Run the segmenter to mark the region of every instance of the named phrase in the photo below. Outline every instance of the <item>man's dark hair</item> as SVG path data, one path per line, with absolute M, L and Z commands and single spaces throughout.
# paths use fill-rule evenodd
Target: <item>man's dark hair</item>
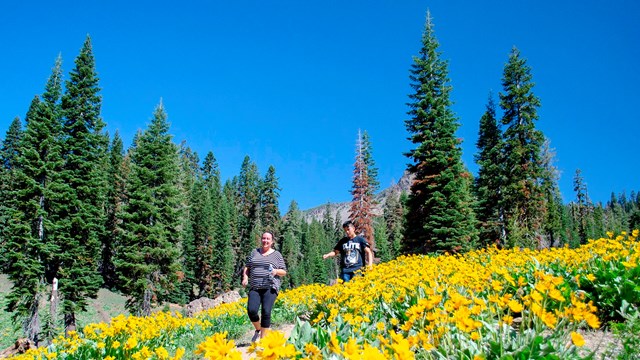
M 345 228 L 350 227 L 348 226 L 353 226 L 355 229 L 355 227 L 354 223 L 350 220 L 347 220 L 347 221 L 343 223 L 342 227 Z

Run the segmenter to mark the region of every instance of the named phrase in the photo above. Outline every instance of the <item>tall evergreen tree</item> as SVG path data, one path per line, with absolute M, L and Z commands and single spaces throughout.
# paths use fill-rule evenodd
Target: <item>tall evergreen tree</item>
M 86 310 L 88 298 L 95 298 L 102 282 L 98 267 L 101 245 L 100 241 L 105 230 L 106 172 L 108 139 L 103 132 L 104 124 L 100 116 L 101 98 L 91 41 L 88 35 L 75 61 L 75 67 L 70 73 L 62 99 L 64 151 L 63 155 L 65 162 L 61 176 L 65 186 L 61 187 L 59 207 L 55 213 L 59 220 L 59 236 L 56 241 L 60 249 L 57 259 L 57 275 L 60 279 L 59 288 L 62 299 L 62 307 L 66 332 L 76 329 L 76 313 Z
M 15 117 L 10 125 L 6 133 L 5 138 L 1 141 L 0 154 L 0 271 L 5 271 L 6 261 L 4 247 L 7 239 L 10 235 L 9 230 L 10 209 L 9 205 L 11 201 L 10 186 L 15 173 L 13 170 L 19 150 L 20 140 L 22 136 L 22 127 L 19 117 Z
M 536 129 L 535 122 L 538 118 L 537 110 L 540 105 L 540 101 L 532 92 L 533 86 L 531 68 L 526 64 L 526 60 L 521 57 L 518 49 L 514 47 L 505 66 L 502 82 L 504 93 L 500 93 L 500 105 L 503 110 L 502 124 L 507 127 L 504 133 L 505 149 L 505 179 L 503 203 L 505 210 L 506 222 L 509 226 L 510 232 L 510 244 L 514 246 L 538 246 L 543 232 L 543 221 L 546 214 L 544 194 L 541 184 L 541 180 L 544 171 L 541 161 L 541 149 L 544 139 L 542 132 Z
M 388 196 L 384 207 L 383 214 L 386 224 L 387 232 L 387 236 L 389 243 L 389 248 L 390 258 L 395 258 L 400 255 L 402 248 L 404 229 L 405 210 L 405 206 L 407 195 L 403 192 L 401 193 L 393 193 Z
M 109 164 L 107 170 L 106 222 L 106 230 L 103 235 L 102 244 L 102 253 L 100 267 L 100 271 L 102 275 L 104 286 L 111 289 L 115 288 L 117 281 L 117 276 L 112 258 L 117 248 L 117 240 L 120 236 L 122 220 L 118 216 L 121 211 L 124 201 L 126 174 L 124 166 L 125 161 L 124 152 L 124 146 L 118 131 L 116 131 L 112 140 L 109 150 Z
M 287 212 L 283 218 L 283 223 L 281 247 L 281 251 L 288 268 L 288 274 L 284 279 L 283 288 L 292 288 L 301 285 L 305 277 L 306 273 L 302 266 L 304 260 L 301 241 L 302 239 L 302 225 L 303 223 L 302 214 L 296 202 L 292 201 L 289 206 Z
M 586 244 L 588 236 L 590 204 L 586 183 L 584 181 L 580 169 L 576 169 L 573 183 L 574 187 L 573 189 L 576 195 L 574 218 L 577 225 L 578 233 L 580 244 Z
M 195 258 L 199 255 L 196 249 L 196 234 L 198 225 L 194 221 L 197 211 L 196 203 L 201 204 L 208 204 L 208 200 L 201 191 L 197 194 L 198 189 L 202 190 L 201 178 L 198 155 L 187 145 L 186 141 L 181 141 L 178 152 L 179 166 L 177 187 L 178 193 L 178 244 L 181 255 L 179 263 L 178 280 L 166 298 L 169 302 L 184 303 L 195 298 L 194 288 L 198 281 L 195 272 Z
M 147 130 L 137 137 L 131 153 L 131 171 L 126 189 L 128 201 L 123 208 L 121 217 L 124 219 L 122 244 L 114 259 L 122 289 L 130 298 L 127 305 L 132 312 L 139 315 L 149 315 L 152 301 L 160 301 L 165 299 L 175 285 L 180 267 L 179 234 L 180 218 L 176 211 L 180 207 L 178 151 L 168 132 L 170 126 L 163 106 L 161 102 L 155 110 L 152 121 Z
M 41 101 L 36 97 L 32 103 L 26 118 L 26 129 L 20 136 L 19 146 L 10 151 L 3 152 L 13 156 L 9 164 L 13 171 L 10 196 L 7 200 L 11 211 L 11 218 L 7 230 L 7 245 L 5 252 L 9 262 L 7 272 L 14 285 L 9 295 L 8 309 L 14 312 L 14 319 L 23 321 L 23 327 L 28 338 L 38 343 L 41 324 L 39 316 L 41 299 L 44 295 L 45 286 L 52 281 L 51 275 L 54 271 L 52 258 L 60 251 L 54 240 L 57 229 L 55 215 L 57 188 L 61 185 L 60 172 L 62 165 L 60 138 L 61 129 L 59 104 L 61 92 L 61 60 L 58 58 L 46 85 Z M 18 137 L 14 134 L 6 139 Z M 52 328 L 50 322 L 45 327 Z M 56 318 L 54 313 L 50 320 Z
M 506 233 L 504 221 L 504 212 L 502 208 L 502 192 L 504 165 L 502 134 L 496 118 L 496 106 L 492 95 L 490 94 L 486 110 L 480 119 L 479 134 L 477 144 L 478 152 L 475 156 L 475 160 L 479 167 L 478 175 L 475 180 L 474 189 L 478 201 L 477 206 L 477 213 L 480 229 L 480 240 L 483 245 L 492 244 L 503 244 Z
M 558 246 L 564 244 L 566 239 L 562 236 L 562 200 L 558 184 L 559 172 L 555 165 L 555 151 L 550 146 L 550 141 L 545 138 L 541 151 L 541 157 L 542 173 L 540 183 L 543 193 L 543 197 L 545 204 L 545 216 L 543 220 L 544 242 L 544 246 Z
M 280 189 L 278 185 L 278 179 L 275 172 L 275 167 L 270 166 L 261 184 L 261 192 L 260 196 L 261 204 L 261 221 L 262 225 L 266 231 L 275 232 L 278 236 L 277 231 L 279 227 L 280 215 L 278 201 Z
M 470 174 L 462 167 L 460 142 L 454 135 L 459 125 L 451 109 L 450 91 L 447 62 L 440 59 L 439 44 L 434 33 L 432 18 L 428 12 L 419 56 L 415 57 L 410 76 L 415 93 L 410 95 L 411 102 L 408 114 L 411 118 L 405 122 L 411 141 L 417 146 L 406 154 L 411 160 L 407 170 L 415 176 L 408 201 L 407 225 L 405 235 L 404 252 L 424 253 L 434 251 L 463 251 L 473 248 L 478 240 L 474 214 L 471 207 L 471 197 L 467 184 Z
M 368 178 L 369 188 L 369 195 L 373 200 L 373 197 L 380 187 L 380 184 L 378 178 L 378 169 L 375 163 L 375 160 L 372 153 L 373 150 L 370 138 L 368 133 L 365 129 L 362 134 L 362 150 L 363 160 L 366 165 Z
M 237 201 L 238 221 L 237 225 L 238 231 L 238 237 L 235 242 L 234 247 L 234 251 L 237 255 L 235 267 L 235 273 L 239 274 L 243 266 L 246 258 L 254 247 L 257 246 L 257 241 L 260 234 L 256 234 L 260 231 L 260 201 L 259 203 L 261 181 L 259 177 L 257 166 L 248 156 L 245 156 L 240 171 L 237 182 Z
M 364 158 L 362 135 L 359 130 L 356 145 L 356 158 L 354 166 L 352 192 L 352 199 L 349 212 L 349 219 L 355 224 L 356 233 L 362 234 L 369 243 L 372 249 L 376 250 L 373 229 L 372 198 L 372 192 L 369 183 L 368 171 Z
M 21 136 L 22 138 L 22 125 L 19 117 L 15 117 L 11 123 L 2 142 L 2 146 L 0 149 L 0 159 L 1 161 L 0 166 L 6 170 L 11 170 L 15 165 L 16 159 L 18 155 Z

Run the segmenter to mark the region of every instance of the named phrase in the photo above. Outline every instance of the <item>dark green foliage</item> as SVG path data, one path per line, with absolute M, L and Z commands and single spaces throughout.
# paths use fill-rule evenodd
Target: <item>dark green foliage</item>
M 558 184 L 559 172 L 555 165 L 555 151 L 550 146 L 550 142 L 547 138 L 543 144 L 541 151 L 541 158 L 542 172 L 540 184 L 545 205 L 543 224 L 543 246 L 558 246 L 565 243 L 566 241 L 562 234 L 562 201 Z
M 131 152 L 131 169 L 126 188 L 127 200 L 122 210 L 123 228 L 122 244 L 114 259 L 120 283 L 120 288 L 131 297 L 127 305 L 134 314 L 149 315 L 151 307 L 151 301 L 163 301 L 174 287 L 179 275 L 179 228 L 181 220 L 177 211 L 180 207 L 178 151 L 172 142 L 166 115 L 162 103 L 156 108 L 152 121 L 147 130 L 138 136 Z
M 11 170 L 15 166 L 16 158 L 17 158 L 22 134 L 21 123 L 19 117 L 16 117 L 11 123 L 7 131 L 0 150 L 0 167 L 6 170 Z M 31 109 L 36 110 L 32 103 Z M 36 101 L 37 98 L 33 100 Z
M 393 258 L 391 245 L 388 238 L 386 222 L 383 217 L 376 217 L 374 221 L 374 226 L 375 242 L 377 249 L 375 256 L 377 258 L 382 262 L 386 262 L 392 260 Z
M 261 182 L 256 164 L 252 162 L 249 156 L 245 156 L 240 171 L 237 182 L 237 204 L 238 221 L 237 224 L 238 232 L 237 237 L 234 242 L 234 252 L 237 254 L 235 268 L 235 273 L 239 274 L 244 265 L 246 258 L 250 253 L 252 249 L 258 245 L 258 239 L 261 234 L 257 234 L 261 231 L 260 218 L 260 192 Z
M 327 283 L 329 279 L 335 279 L 337 274 L 333 272 L 331 262 L 322 259 L 322 255 L 332 249 L 335 244 L 335 242 L 327 240 L 321 223 L 314 219 L 307 227 L 304 232 L 304 245 L 303 249 L 305 256 L 303 263 L 304 273 L 304 283 Z
M 474 185 L 474 192 L 478 200 L 476 211 L 480 228 L 480 240 L 482 245 L 495 244 L 503 244 L 506 230 L 503 220 L 504 212 L 502 205 L 502 186 L 505 180 L 503 176 L 504 161 L 502 135 L 496 116 L 496 106 L 491 94 L 485 112 L 480 120 L 478 140 L 476 145 L 478 149 L 475 160 L 479 167 L 478 173 Z
M 477 240 L 477 233 L 474 214 L 471 208 L 472 202 L 468 184 L 471 175 L 462 167 L 460 141 L 454 136 L 458 126 L 457 120 L 451 109 L 451 101 L 449 95 L 451 91 L 448 76 L 447 62 L 440 59 L 439 45 L 434 33 L 430 14 L 428 14 L 419 57 L 415 57 L 410 76 L 415 93 L 409 95 L 412 102 L 408 104 L 412 109 L 408 112 L 411 118 L 405 122 L 411 141 L 416 147 L 405 154 L 412 160 L 407 169 L 415 176 L 408 201 L 407 225 L 405 230 L 404 251 L 408 253 L 420 253 L 449 251 L 454 252 L 466 251 L 474 247 Z
M 288 274 L 283 280 L 283 285 L 284 289 L 296 287 L 302 284 L 306 276 L 306 272 L 303 268 L 303 251 L 302 247 L 303 227 L 303 221 L 301 213 L 296 202 L 292 201 L 287 212 L 283 218 L 282 222 L 281 251 L 288 269 Z
M 75 329 L 75 314 L 86 309 L 86 298 L 95 297 L 102 281 L 98 268 L 98 264 L 101 246 L 100 240 L 105 230 L 106 174 L 108 139 L 103 132 L 104 124 L 100 116 L 101 99 L 90 38 L 88 37 L 75 61 L 75 68 L 71 71 L 62 100 L 63 124 L 63 157 L 65 161 L 61 176 L 64 185 L 59 188 L 60 206 L 56 211 L 58 229 L 56 242 L 60 249 L 56 259 L 57 275 L 60 280 L 60 292 L 62 296 L 62 310 L 65 316 L 65 330 Z
M 402 192 L 401 194 L 393 193 L 388 196 L 384 207 L 384 211 L 383 215 L 385 220 L 389 245 L 389 255 L 391 258 L 395 258 L 400 255 L 402 248 L 403 237 L 405 226 L 406 210 L 405 206 L 407 199 L 406 193 Z
M 20 119 L 16 117 L 9 126 L 4 139 L 1 143 L 0 154 L 0 268 L 4 272 L 6 265 L 4 246 L 7 238 L 10 234 L 8 231 L 10 215 L 10 204 L 12 196 L 10 193 L 11 188 L 10 186 L 13 182 L 14 172 L 12 171 L 15 165 L 19 149 L 20 141 L 22 134 Z
M 122 221 L 118 216 L 124 203 L 126 173 L 123 142 L 118 132 L 116 131 L 109 150 L 109 162 L 107 170 L 106 220 L 105 230 L 102 240 L 102 253 L 100 265 L 100 271 L 102 275 L 104 286 L 110 289 L 114 289 L 117 282 L 117 276 L 112 258 L 114 252 L 118 246 L 117 240 L 120 238 Z
M 12 151 L 4 154 L 13 154 L 11 182 L 6 203 L 11 219 L 7 225 L 6 234 L 6 254 L 8 262 L 7 272 L 14 285 L 8 297 L 7 309 L 14 312 L 14 319 L 22 323 L 27 337 L 37 342 L 41 327 L 38 313 L 41 299 L 44 295 L 46 284 L 51 282 L 57 271 L 57 257 L 60 251 L 56 236 L 58 228 L 56 214 L 58 206 L 57 190 L 61 185 L 60 171 L 63 165 L 60 140 L 61 130 L 59 101 L 61 92 L 61 61 L 59 57 L 48 81 L 41 101 L 36 97 L 32 102 L 26 118 L 26 129 L 20 136 L 19 145 Z
M 261 184 L 261 190 L 260 194 L 261 208 L 260 212 L 261 216 L 261 221 L 264 231 L 276 232 L 273 234 L 278 236 L 277 231 L 279 227 L 280 215 L 278 204 L 279 192 L 281 190 L 278 185 L 278 179 L 276 176 L 274 167 L 270 166 Z
M 364 162 L 367 168 L 368 183 L 369 187 L 369 191 L 368 195 L 372 197 L 380 188 L 380 184 L 378 180 L 378 169 L 375 164 L 375 161 L 372 154 L 372 146 L 370 138 L 368 133 L 365 129 L 362 134 L 362 154 Z
M 509 56 L 508 62 L 505 66 L 502 82 L 503 90 L 500 94 L 500 105 L 503 111 L 502 124 L 506 126 L 504 133 L 505 170 L 504 175 L 505 183 L 502 189 L 504 193 L 503 200 L 505 212 L 505 221 L 509 235 L 511 246 L 526 246 L 535 247 L 540 245 L 546 208 L 545 209 L 544 191 L 541 184 L 544 173 L 541 156 L 541 150 L 544 139 L 543 135 L 535 126 L 535 122 L 538 118 L 537 109 L 540 105 L 540 100 L 532 93 L 533 85 L 531 71 L 525 59 L 521 58 L 519 49 L 513 48 Z

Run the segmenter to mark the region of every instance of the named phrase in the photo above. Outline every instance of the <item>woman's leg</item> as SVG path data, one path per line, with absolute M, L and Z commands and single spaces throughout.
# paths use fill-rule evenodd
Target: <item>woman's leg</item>
M 277 296 L 279 292 L 274 289 L 267 289 L 262 296 L 262 300 L 261 317 L 260 323 L 261 329 L 261 338 L 265 336 L 268 332 L 270 328 L 271 324 L 271 312 Z
M 261 296 L 259 292 L 253 289 L 251 289 L 248 294 L 247 309 L 248 316 L 254 327 L 256 331 L 260 331 L 261 329 L 260 321 L 260 317 L 258 313 L 260 306 L 261 300 Z

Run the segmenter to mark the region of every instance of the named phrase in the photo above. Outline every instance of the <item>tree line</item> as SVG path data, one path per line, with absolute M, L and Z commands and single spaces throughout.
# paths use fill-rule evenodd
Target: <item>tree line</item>
M 135 315 L 148 315 L 153 305 L 166 301 L 182 304 L 202 296 L 212 297 L 236 287 L 244 261 L 264 231 L 272 232 L 290 270 L 282 286 L 288 288 L 315 282 L 326 283 L 337 276 L 337 262 L 322 260 L 322 254 L 331 249 L 343 234 L 340 217 L 327 203 L 322 219 L 308 221 L 294 200 L 284 215 L 280 214 L 278 177 L 272 165 L 261 175 L 256 164 L 246 155 L 237 174 L 223 182 L 213 151 L 201 158 L 186 143 L 174 144 L 162 100 L 155 108 L 149 125 L 136 134 L 128 150 L 118 134 L 109 135 L 100 116 L 101 98 L 91 40 L 87 37 L 65 82 L 59 56 L 41 95 L 34 97 L 24 119 L 24 129 L 19 118 L 13 120 L 2 142 L 0 157 L 0 265 L 13 283 L 6 307 L 31 341 L 48 341 L 62 329 L 68 331 L 76 328 L 76 317 L 103 286 L 128 296 L 127 308 Z M 480 125 L 476 156 L 479 172 L 475 178 L 462 163 L 460 141 L 455 135 L 459 122 L 451 107 L 448 63 L 441 58 L 432 20 L 428 13 L 421 48 L 410 70 L 412 90 L 406 127 L 414 147 L 406 155 L 410 161 L 407 168 L 413 179 L 409 191 L 388 193 L 382 204 L 375 204 L 379 186 L 371 139 L 365 130 L 357 135 L 349 217 L 371 244 L 379 261 L 389 261 L 401 254 L 456 253 L 490 245 L 513 247 L 576 246 L 609 231 L 626 231 L 640 226 L 640 193 L 613 195 L 607 204 L 592 203 L 579 169 L 575 177 L 575 200 L 564 205 L 559 191 L 553 151 L 541 131 L 535 127 L 540 100 L 534 95 L 531 69 L 516 47 L 512 49 L 505 66 L 498 100 L 490 93 Z M 59 280 L 60 308 L 43 309 L 43 299 L 53 291 L 54 278 Z

